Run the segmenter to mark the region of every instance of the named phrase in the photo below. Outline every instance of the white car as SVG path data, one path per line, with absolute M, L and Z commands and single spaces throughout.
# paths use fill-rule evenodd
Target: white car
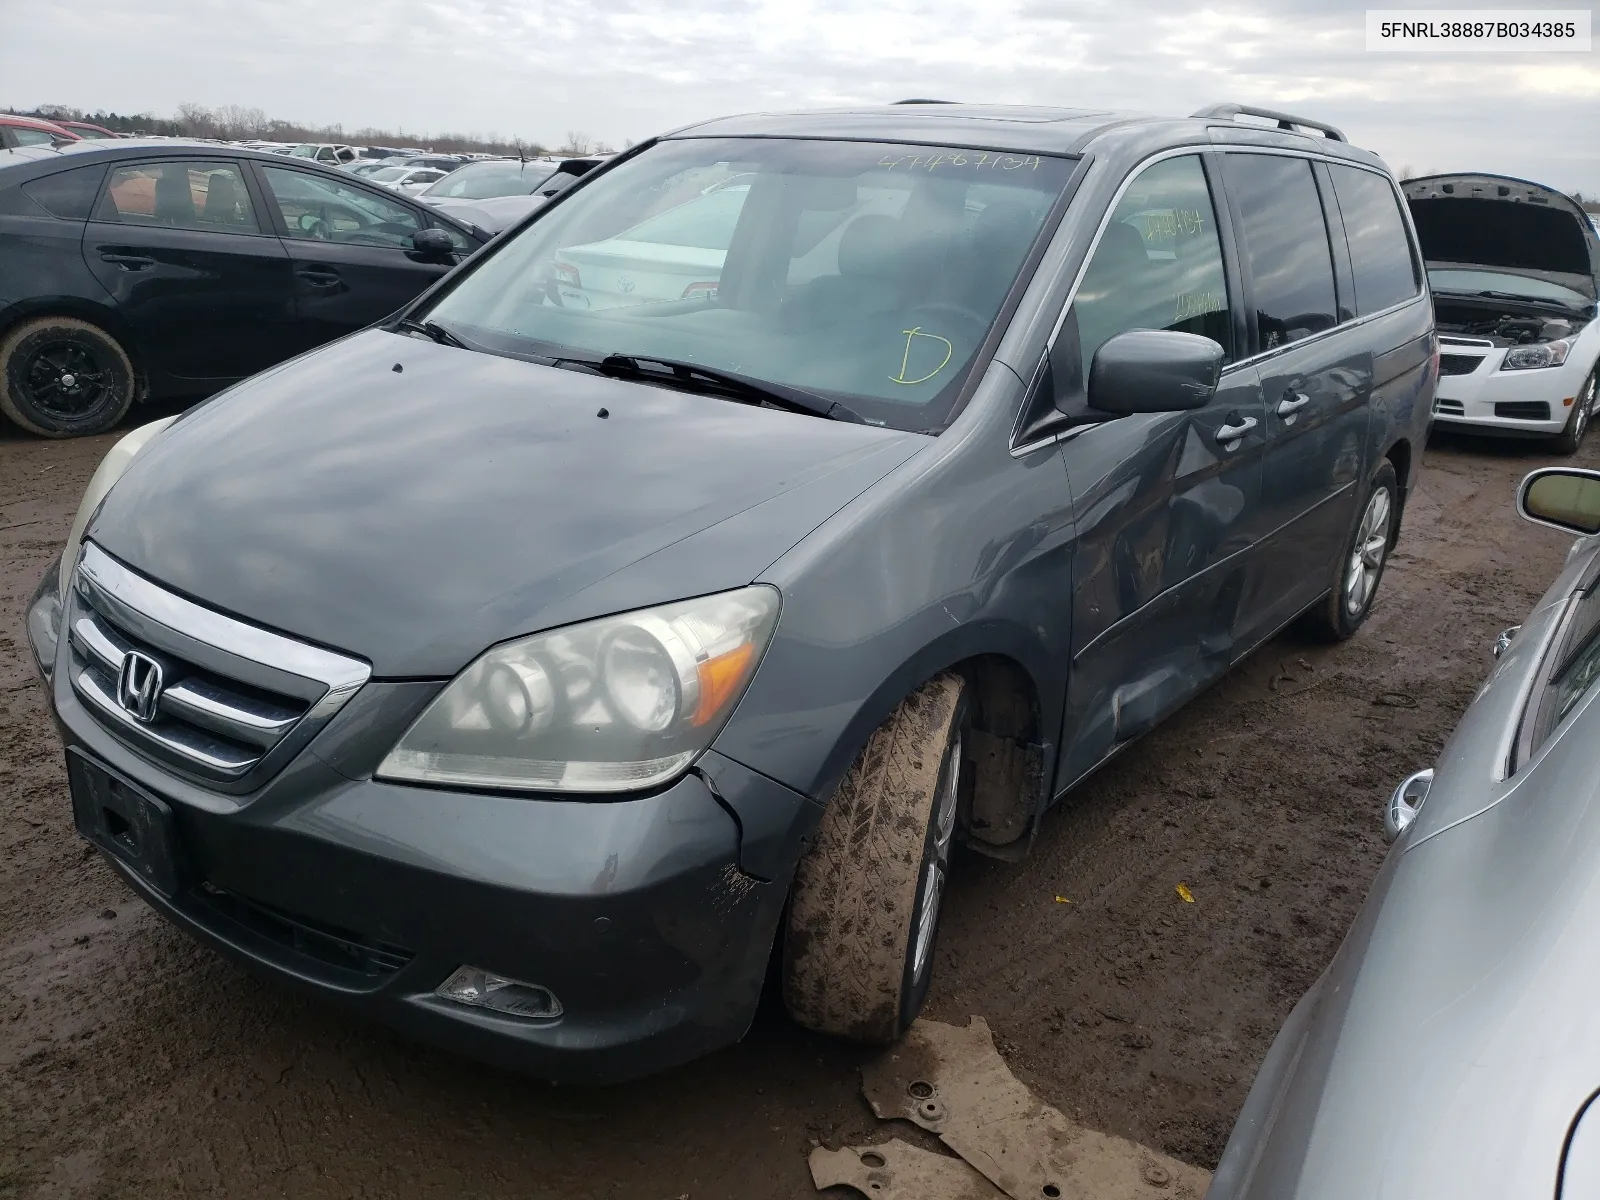
M 355 147 L 341 144 L 299 144 L 292 147 L 288 152 L 291 156 L 306 158 L 332 166 L 341 166 L 354 162 L 360 157 L 359 152 Z
M 437 168 L 422 166 L 404 166 L 394 165 L 365 175 L 366 180 L 406 194 L 415 194 L 446 176 L 447 172 Z
M 597 310 L 655 302 L 716 299 L 726 251 L 750 190 L 749 175 L 745 172 L 722 179 L 675 206 L 670 207 L 605 240 L 561 249 L 554 261 L 555 289 L 561 305 Z M 868 215 L 896 216 L 905 200 L 903 191 L 851 184 L 832 201 L 801 213 L 797 245 L 805 251 L 790 264 L 790 284 L 838 271 L 839 249 L 847 228 Z
M 1574 453 L 1580 445 L 1595 407 L 1600 343 L 1600 321 L 1594 320 L 1600 291 L 1600 239 L 1584 211 L 1566 195 L 1538 184 L 1493 175 L 1465 174 L 1414 179 L 1403 184 L 1426 263 L 1439 336 L 1440 374 L 1434 408 L 1434 425 L 1463 431 L 1549 439 L 1561 452 Z

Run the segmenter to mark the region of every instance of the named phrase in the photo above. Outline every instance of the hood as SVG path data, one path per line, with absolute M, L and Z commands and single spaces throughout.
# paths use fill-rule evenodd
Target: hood
M 464 223 L 474 226 L 483 233 L 491 236 L 504 230 L 546 202 L 543 196 L 537 194 L 505 196 L 471 200 L 448 198 L 417 197 L 438 211 Z
M 1544 185 L 1495 175 L 1461 174 L 1430 176 L 1405 182 L 1402 186 L 1410 208 L 1424 258 L 1430 266 L 1447 264 L 1510 269 L 1570 287 L 1594 300 L 1600 275 L 1600 240 L 1582 208 L 1568 196 Z
M 255 378 L 185 415 L 133 463 L 91 522 L 86 536 L 123 562 L 169 588 L 262 625 L 369 659 L 377 677 L 448 677 L 493 643 L 571 620 L 742 586 L 823 521 L 930 441 L 923 436 L 764 409 L 436 345 L 422 339 L 371 329 Z

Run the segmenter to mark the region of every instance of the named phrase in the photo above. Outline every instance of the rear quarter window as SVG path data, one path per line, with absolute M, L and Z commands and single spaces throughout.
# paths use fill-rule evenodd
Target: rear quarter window
M 59 172 L 24 183 L 20 189 L 28 198 L 51 215 L 61 219 L 81 221 L 88 220 L 105 171 L 104 165 L 93 165 Z
M 1401 211 L 1399 197 L 1386 177 L 1353 167 L 1328 164 L 1351 259 L 1358 315 L 1368 315 L 1419 295 L 1421 275 Z

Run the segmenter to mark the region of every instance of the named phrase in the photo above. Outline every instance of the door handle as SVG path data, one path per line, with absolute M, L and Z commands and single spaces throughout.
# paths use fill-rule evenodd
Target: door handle
M 309 267 L 296 270 L 297 276 L 315 285 L 322 286 L 329 286 L 339 283 L 341 278 L 338 272 L 330 268 Z
M 1289 392 L 1280 401 L 1275 410 L 1276 414 L 1282 417 L 1291 416 L 1310 403 L 1311 397 L 1304 393 Z
M 110 252 L 103 252 L 99 255 L 102 261 L 117 265 L 125 270 L 138 271 L 146 269 L 155 265 L 155 260 L 148 256 L 133 254 Z
M 1220 443 L 1226 443 L 1235 442 L 1257 426 L 1257 420 L 1252 417 L 1242 417 L 1237 424 L 1225 424 L 1218 428 L 1215 435 L 1216 440 Z

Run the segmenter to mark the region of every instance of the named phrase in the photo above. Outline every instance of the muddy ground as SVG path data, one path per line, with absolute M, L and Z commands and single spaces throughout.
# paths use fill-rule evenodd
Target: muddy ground
M 194 944 L 146 910 L 74 836 L 58 742 L 21 640 L 22 605 L 63 538 L 84 483 L 112 437 L 48 444 L 0 428 L 0 1197 L 225 1195 L 243 1197 L 791 1198 L 811 1195 L 805 1162 L 811 1146 L 884 1138 L 859 1094 L 860 1051 L 796 1030 L 769 1001 L 743 1044 L 666 1076 L 615 1090 L 559 1089 L 416 1045 L 248 974 Z M 1100 774 L 1046 819 L 1031 858 L 1017 866 L 967 859 L 949 897 L 929 1015 L 951 1021 L 982 1013 L 1018 1075 L 1072 1118 L 1211 1168 L 1275 1029 L 1332 955 L 1382 858 L 1378 804 L 1397 780 L 1433 757 L 1488 669 L 1494 633 L 1519 619 L 1557 571 L 1568 539 L 1517 521 L 1511 504 L 1514 481 L 1548 456 L 1518 445 L 1436 440 L 1372 620 L 1352 642 L 1329 648 L 1286 634 Z M 1600 464 L 1600 441 L 1580 457 Z

